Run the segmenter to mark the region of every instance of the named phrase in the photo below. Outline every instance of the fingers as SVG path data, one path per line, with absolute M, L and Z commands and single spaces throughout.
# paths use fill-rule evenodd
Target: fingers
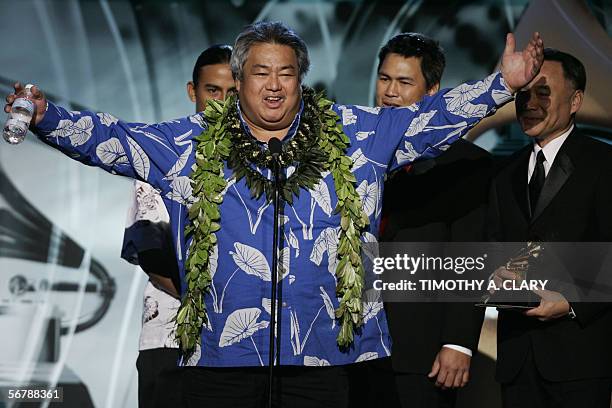
M 452 385 L 454 388 L 458 388 L 462 387 L 463 379 L 463 371 L 458 371 L 455 375 L 455 377 Z
M 457 371 L 449 371 L 443 384 L 443 388 L 447 389 L 452 388 L 455 381 L 455 377 L 457 376 Z
M 18 95 L 19 93 L 23 92 L 25 88 L 23 86 L 20 82 L 15 82 L 13 86 L 16 94 Z
M 504 270 L 499 270 L 496 274 L 498 277 L 504 280 L 519 280 L 520 278 L 517 274 L 516 272 L 510 271 L 506 269 L 502 269 Z
M 541 310 L 541 305 L 537 307 L 536 308 L 530 309 L 524 312 L 524 313 L 526 316 L 535 317 L 540 317 L 542 309 Z
M 531 73 L 534 77 L 538 72 L 543 62 L 543 56 L 544 44 L 539 32 L 534 32 L 531 39 L 530 44 L 530 56 L 532 59 L 531 69 Z
M 464 371 L 462 377 L 461 387 L 465 387 L 469 381 L 469 371 Z
M 43 93 L 40 90 L 35 84 L 30 90 L 34 99 L 43 99 L 44 97 Z
M 445 387 L 445 385 L 446 379 L 449 373 L 445 370 L 441 370 L 436 379 L 436 381 L 435 385 L 438 387 Z
M 512 33 L 508 33 L 506 37 L 506 43 L 505 47 L 504 52 L 505 55 L 509 54 L 513 54 L 515 51 L 515 46 L 516 46 L 515 42 L 515 38 L 513 34 Z
M 438 358 L 436 357 L 432 366 L 431 372 L 428 375 L 429 378 L 432 378 L 438 375 L 440 368 L 440 364 Z
M 524 314 L 526 316 L 532 317 L 536 318 L 541 321 L 545 321 L 548 320 L 548 314 L 544 303 L 541 302 L 539 306 L 535 308 L 527 310 Z

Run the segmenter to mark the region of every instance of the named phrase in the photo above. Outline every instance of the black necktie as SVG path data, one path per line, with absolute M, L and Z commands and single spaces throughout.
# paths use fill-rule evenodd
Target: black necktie
M 535 168 L 531 178 L 529 182 L 529 197 L 531 209 L 532 217 L 535 211 L 536 205 L 545 181 L 545 172 L 543 163 L 547 160 L 544 155 L 543 150 L 540 150 L 537 155 Z

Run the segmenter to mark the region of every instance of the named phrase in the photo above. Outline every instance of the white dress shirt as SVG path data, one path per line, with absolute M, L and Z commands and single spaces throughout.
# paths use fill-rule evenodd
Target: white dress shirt
M 565 141 L 574 128 L 573 123 L 569 129 L 560 136 L 552 140 L 545 145 L 544 148 L 540 147 L 537 143 L 534 143 L 528 166 L 527 182 L 529 183 L 530 180 L 535 168 L 537 155 L 541 149 L 542 150 L 545 158 L 543 165 L 544 166 L 545 176 L 547 176 L 550 169 L 558 152 Z

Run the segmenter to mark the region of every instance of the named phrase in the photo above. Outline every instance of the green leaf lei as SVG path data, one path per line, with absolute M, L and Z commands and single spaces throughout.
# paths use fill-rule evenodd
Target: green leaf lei
M 176 318 L 177 326 L 177 339 L 184 354 L 189 356 L 201 341 L 201 329 L 209 322 L 203 296 L 210 286 L 209 258 L 217 241 L 216 233 L 220 228 L 220 217 L 219 206 L 222 202 L 227 183 L 224 177 L 224 160 L 233 172 L 232 177 L 238 181 L 244 177 L 253 198 L 259 198 L 264 192 L 268 201 L 272 200 L 273 184 L 252 167 L 271 168 L 272 157 L 268 150 L 261 147 L 261 143 L 245 133 L 240 120 L 237 105 L 237 97 L 234 93 L 224 103 L 210 100 L 204 113 L 209 128 L 196 138 L 197 144 L 191 181 L 195 200 L 189 210 L 190 223 L 185 232 L 186 236 L 193 235 L 186 263 L 186 278 L 187 288 Z M 321 179 L 323 173 L 329 171 L 333 176 L 338 202 L 334 212 L 341 216 L 336 274 L 337 280 L 336 294 L 341 301 L 335 314 L 340 323 L 340 331 L 337 338 L 338 346 L 347 347 L 353 342 L 354 332 L 362 323 L 362 293 L 364 282 L 364 271 L 361 255 L 361 234 L 370 221 L 362 208 L 362 203 L 355 187 L 356 179 L 351 171 L 353 161 L 346 153 L 350 141 L 343 131 L 338 116 L 331 108 L 332 102 L 304 86 L 302 93 L 304 107 L 297 131 L 292 139 L 284 143 L 279 159 L 283 167 L 294 165 L 296 171 L 282 183 L 281 196 L 291 206 L 294 196 L 299 196 L 300 189 L 312 189 Z

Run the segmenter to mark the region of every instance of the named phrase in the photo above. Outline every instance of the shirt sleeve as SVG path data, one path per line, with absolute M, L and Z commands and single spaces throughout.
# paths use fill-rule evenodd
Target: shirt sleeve
M 130 123 L 124 122 L 107 113 L 102 113 L 69 111 L 50 102 L 49 107 L 43 119 L 33 131 L 42 141 L 62 151 L 72 158 L 88 165 L 99 167 L 113 174 L 118 174 L 144 181 L 162 191 L 169 191 L 171 181 L 175 180 L 183 170 L 189 171 L 186 165 L 193 148 L 192 139 L 203 131 L 206 125 L 202 114 L 197 114 L 190 117 L 150 125 L 141 123 Z
M 459 345 L 451 344 L 444 344 L 443 347 L 452 349 L 458 351 L 471 357 L 472 357 L 472 351 L 468 348 Z
M 499 107 L 512 100 L 512 95 L 500 73 L 495 73 L 482 80 L 462 84 L 455 88 L 442 90 L 432 96 L 426 96 L 419 102 L 407 107 L 395 108 L 371 108 L 355 106 L 342 106 L 338 108 L 345 131 L 354 135 L 354 139 L 360 146 L 368 158 L 387 164 L 387 171 L 392 171 L 418 159 L 426 159 L 438 156 L 454 142 L 465 134 L 483 118 L 493 113 Z
M 122 248 L 121 257 L 131 263 L 135 264 L 139 264 L 139 253 L 154 250 L 163 252 L 170 248 L 169 255 L 173 255 L 172 250 L 172 236 L 169 223 L 169 216 L 162 199 L 158 192 L 148 184 L 135 179 L 132 197 L 132 202 L 127 215 Z

